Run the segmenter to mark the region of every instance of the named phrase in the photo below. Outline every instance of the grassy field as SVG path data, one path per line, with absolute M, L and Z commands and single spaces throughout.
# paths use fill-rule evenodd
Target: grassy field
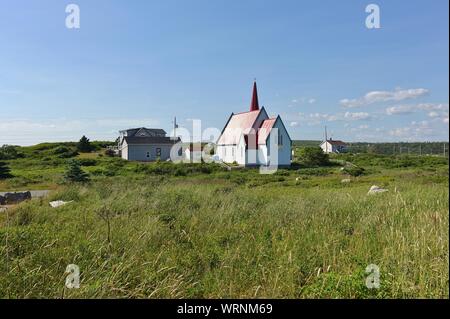
M 62 179 L 66 160 L 55 155 L 56 144 L 22 149 L 24 157 L 6 161 L 12 169 L 13 178 L 0 181 L 0 191 L 31 189 L 53 189 L 49 198 L 32 200 L 0 214 L 0 297 L 7 298 L 254 298 L 449 298 L 449 251 L 448 160 L 441 157 L 342 155 L 333 159 L 335 164 L 324 167 L 306 167 L 299 163 L 289 170 L 279 170 L 275 175 L 260 175 L 257 170 L 234 170 L 229 172 L 216 165 L 198 164 L 178 165 L 167 163 L 138 164 L 104 156 L 100 150 L 96 153 L 78 155 L 92 180 L 86 184 L 65 184 Z M 65 289 L 66 266 L 73 263 L 81 267 L 80 289 Z M 365 268 L 373 263 L 380 268 L 381 284 L 379 289 L 367 289 Z M 340 182 L 348 177 L 340 169 L 347 161 L 364 168 L 365 175 L 350 178 L 350 183 Z M 366 193 L 373 184 L 390 189 L 386 193 L 370 196 Z M 74 201 L 67 205 L 53 210 L 47 203 L 52 200 Z

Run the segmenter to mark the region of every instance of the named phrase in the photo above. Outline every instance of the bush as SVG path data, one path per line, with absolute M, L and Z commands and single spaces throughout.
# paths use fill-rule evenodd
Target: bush
M 12 178 L 11 177 L 13 176 L 10 173 L 10 169 L 5 162 L 0 162 L 0 179 Z
M 351 176 L 355 177 L 363 175 L 365 173 L 365 169 L 360 167 L 354 166 L 347 166 L 342 169 L 342 172 Z
M 88 153 L 92 151 L 93 150 L 93 146 L 91 145 L 90 141 L 86 136 L 82 136 L 82 137 L 78 143 L 77 146 L 78 151 L 85 153 Z
M 81 165 L 79 161 L 73 159 L 68 162 L 68 165 L 66 171 L 64 175 L 64 179 L 69 182 L 85 182 L 89 181 L 89 175 L 81 169 Z
M 89 167 L 90 166 L 96 166 L 97 164 L 97 160 L 93 159 L 86 158 L 82 159 L 79 159 L 79 162 L 81 166 Z
M 17 151 L 18 146 L 6 145 L 2 145 L 4 146 L 0 147 L 0 160 L 10 160 L 12 159 L 23 158 L 24 156 L 25 155 Z
M 115 152 L 111 149 L 106 149 L 104 153 L 106 156 L 113 157 L 115 156 Z
M 62 158 L 63 159 L 75 157 L 78 155 L 78 152 L 73 149 L 66 146 L 59 146 L 55 148 L 54 148 L 52 152 L 54 154 L 58 156 L 58 158 Z
M 329 157 L 328 154 L 323 153 L 322 149 L 319 147 L 305 147 L 300 149 L 299 153 L 300 159 L 300 161 L 306 165 L 311 166 L 325 166 L 330 165 Z

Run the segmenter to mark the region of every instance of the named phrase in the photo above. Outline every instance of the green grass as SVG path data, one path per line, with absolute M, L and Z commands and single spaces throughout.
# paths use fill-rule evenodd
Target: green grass
M 34 178 L 36 183 L 22 186 L 40 188 L 48 186 L 54 189 L 49 198 L 24 203 L 0 217 L 0 297 L 7 298 L 303 298 L 448 298 L 449 261 L 448 232 L 448 161 L 429 165 L 413 158 L 414 165 L 397 168 L 375 165 L 366 158 L 355 163 L 365 168 L 365 174 L 342 184 L 343 175 L 338 166 L 281 170 L 273 175 L 260 175 L 256 169 L 226 172 L 214 165 L 176 165 L 168 163 L 138 164 L 92 154 L 81 158 L 95 159 L 95 165 L 82 167 L 92 175 L 92 182 L 84 185 L 59 184 L 64 164 L 51 166 L 30 157 L 9 161 L 17 177 L 0 183 L 2 189 L 11 187 L 12 180 L 20 178 Z M 68 264 L 77 264 L 81 271 L 80 289 L 64 289 L 65 271 Z M 381 273 L 381 289 L 370 290 L 365 285 L 365 268 L 370 264 L 379 265 Z M 375 196 L 367 196 L 368 188 L 373 184 L 388 188 L 389 192 Z M 75 201 L 58 209 L 49 208 L 49 200 Z

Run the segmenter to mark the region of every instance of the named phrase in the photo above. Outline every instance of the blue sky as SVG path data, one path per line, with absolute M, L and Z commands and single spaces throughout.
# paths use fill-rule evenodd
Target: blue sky
M 322 139 L 325 124 L 333 138 L 349 141 L 437 141 L 448 140 L 449 63 L 448 0 L 346 1 L 267 1 L 193 0 L 187 1 L 63 0 L 0 0 L 0 144 L 34 144 L 39 142 L 77 140 L 83 133 L 92 139 L 115 139 L 118 130 L 136 126 L 159 127 L 170 131 L 172 118 L 176 115 L 181 125 L 189 128 L 191 119 L 201 119 L 203 128 L 212 127 L 222 129 L 231 112 L 247 111 L 250 103 L 252 80 L 257 77 L 260 102 L 272 116 L 280 113 L 293 139 Z M 79 4 L 81 14 L 81 29 L 65 28 L 65 7 L 71 3 Z M 365 7 L 371 3 L 377 3 L 381 10 L 381 29 L 367 29 Z

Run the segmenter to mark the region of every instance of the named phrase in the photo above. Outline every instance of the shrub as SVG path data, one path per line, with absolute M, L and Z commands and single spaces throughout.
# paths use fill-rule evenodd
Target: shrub
M 68 164 L 64 177 L 65 180 L 71 182 L 85 182 L 89 181 L 89 177 L 88 174 L 81 169 L 81 165 L 79 161 L 73 159 L 68 162 Z
M 66 146 L 59 146 L 55 148 L 54 148 L 52 152 L 54 154 L 61 154 L 65 153 L 70 152 L 70 149 Z
M 78 141 L 77 147 L 78 151 L 82 152 L 87 153 L 91 152 L 93 150 L 93 146 L 91 145 L 90 141 L 87 137 L 83 135 L 79 142 Z
M 115 156 L 115 152 L 111 149 L 106 149 L 104 153 L 106 156 L 113 157 Z
M 0 179 L 12 178 L 11 177 L 13 176 L 10 173 L 10 169 L 5 162 L 1 162 L 0 160 Z
M 57 146 L 59 147 L 54 148 L 52 152 L 54 154 L 58 156 L 58 158 L 63 158 L 63 159 L 67 158 L 71 158 L 77 156 L 78 154 L 78 152 L 73 149 L 66 146 Z
M 82 159 L 79 159 L 79 162 L 81 166 L 89 167 L 90 166 L 96 166 L 97 164 L 97 160 L 93 159 L 86 158 Z
M 365 169 L 357 166 L 347 166 L 342 169 L 342 172 L 351 176 L 355 177 L 363 175 L 365 173 Z
M 306 165 L 311 166 L 325 166 L 330 164 L 329 158 L 328 154 L 323 153 L 322 149 L 319 147 L 305 147 L 300 149 L 299 154 L 301 162 L 302 162 Z
M 4 146 L 0 147 L 0 160 L 8 160 L 20 158 L 23 158 L 24 156 L 22 153 L 18 152 L 17 148 L 19 148 L 17 146 L 7 145 L 2 145 Z

